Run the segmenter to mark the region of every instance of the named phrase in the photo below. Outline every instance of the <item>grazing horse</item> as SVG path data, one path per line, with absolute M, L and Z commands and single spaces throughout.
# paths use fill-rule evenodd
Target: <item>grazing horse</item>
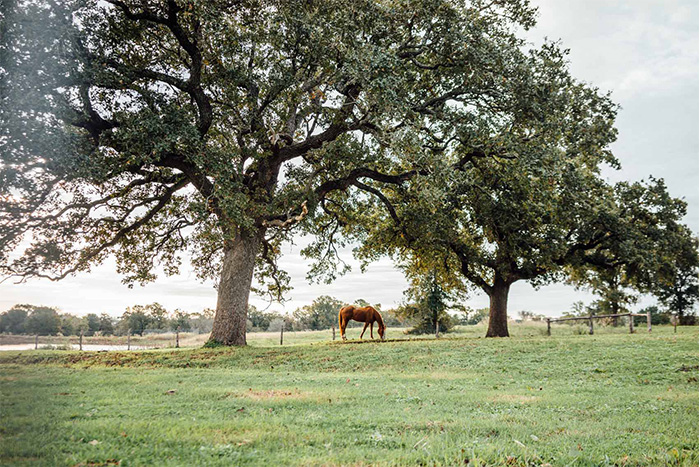
M 339 325 L 342 339 L 346 341 L 345 330 L 347 325 L 350 320 L 354 320 L 360 322 L 364 322 L 365 324 L 360 337 L 361 340 L 368 325 L 370 326 L 370 330 L 371 338 L 374 339 L 373 334 L 373 325 L 375 321 L 378 323 L 378 332 L 381 339 L 384 340 L 385 326 L 381 315 L 377 310 L 370 306 L 362 307 L 356 307 L 351 305 L 340 308 L 339 315 Z

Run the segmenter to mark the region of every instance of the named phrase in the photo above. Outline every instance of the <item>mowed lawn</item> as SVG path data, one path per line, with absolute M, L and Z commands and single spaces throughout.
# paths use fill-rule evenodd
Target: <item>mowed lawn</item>
M 509 465 L 559 466 L 570 465 L 698 465 L 698 328 L 655 327 L 651 336 L 642 330 L 632 335 L 620 333 L 588 335 L 561 334 L 550 337 L 536 335 L 498 339 L 470 337 L 365 343 L 322 342 L 289 346 L 100 353 L 56 351 L 3 352 L 0 356 L 0 465 L 14 465 Z

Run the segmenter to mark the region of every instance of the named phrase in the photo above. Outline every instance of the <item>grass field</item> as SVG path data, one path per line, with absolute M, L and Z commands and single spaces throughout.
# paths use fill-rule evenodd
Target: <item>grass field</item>
M 333 332 L 329 329 L 321 331 L 284 331 L 284 345 L 296 345 L 331 341 Z M 134 335 L 129 339 L 132 347 L 165 348 L 174 348 L 176 339 L 174 332 L 166 332 L 161 334 L 147 334 L 143 336 Z M 517 324 L 513 322 L 509 325 L 512 337 L 533 337 L 546 335 L 546 322 L 527 322 Z M 280 332 L 254 332 L 247 335 L 248 344 L 257 347 L 279 346 Z M 588 334 L 588 326 L 583 324 L 556 324 L 552 324 L 552 337 Z M 127 346 L 127 336 L 84 336 L 84 345 Z M 39 347 L 64 347 L 70 344 L 77 347 L 79 340 L 77 336 L 64 337 L 58 336 L 39 336 Z M 458 337 L 483 337 L 486 333 L 486 323 L 474 326 L 458 326 L 446 336 L 451 338 Z M 181 347 L 201 347 L 207 341 L 209 334 L 201 334 L 182 332 L 179 337 Z M 0 335 L 0 345 L 29 344 L 33 347 L 36 338 L 31 335 Z M 626 334 L 629 328 L 624 324 L 617 327 L 595 324 L 595 334 Z M 410 339 L 405 333 L 406 328 L 396 327 L 388 327 L 387 332 L 387 339 Z M 361 323 L 352 322 L 347 331 L 347 337 L 357 339 L 361 332 Z M 646 324 L 638 325 L 638 331 L 644 331 Z M 336 338 L 340 340 L 340 332 L 336 329 Z M 421 340 L 432 336 L 419 336 Z M 369 329 L 364 336 L 369 338 Z
M 274 337 L 251 336 L 251 346 L 240 349 L 193 349 L 116 352 L 25 351 L 0 353 L 0 465 L 491 465 L 536 466 L 641 465 L 698 465 L 698 328 L 655 327 L 653 333 L 597 332 L 595 336 L 581 335 L 572 327 L 556 327 L 552 337 L 543 336 L 540 327 L 512 326 L 513 338 L 483 340 L 480 327 L 461 329 L 455 338 L 359 343 L 328 342 L 328 333 L 298 335 L 296 345 L 272 346 Z

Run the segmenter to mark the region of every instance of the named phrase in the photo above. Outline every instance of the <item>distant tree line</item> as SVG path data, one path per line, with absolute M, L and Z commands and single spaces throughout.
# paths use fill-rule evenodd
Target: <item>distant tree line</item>
M 56 335 L 73 336 L 82 333 L 87 336 L 125 335 L 130 332 L 135 335 L 173 331 L 204 333 L 211 332 L 215 311 L 208 308 L 196 313 L 188 313 L 179 309 L 170 312 L 158 302 L 147 305 L 137 305 L 127 308 L 121 316 L 113 317 L 106 313 L 92 313 L 82 316 L 65 313 L 54 307 L 19 304 L 0 314 L 0 334 Z M 406 327 L 409 334 L 433 334 L 438 321 L 441 334 L 452 331 L 456 325 L 475 325 L 488 320 L 490 311 L 488 307 L 475 310 L 461 304 L 463 296 L 453 291 L 444 290 L 435 276 L 430 274 L 414 280 L 405 294 L 405 301 L 394 309 L 381 310 L 381 304 L 372 305 L 380 311 L 388 327 Z M 274 311 L 259 310 L 249 305 L 247 325 L 247 332 L 279 332 L 283 325 L 287 331 L 324 330 L 338 326 L 338 311 L 346 303 L 334 297 L 324 295 L 317 298 L 310 304 L 296 309 L 290 314 Z M 604 298 L 587 305 L 580 301 L 573 304 L 571 310 L 565 311 L 561 316 L 582 316 L 610 314 L 611 306 Z M 650 306 L 638 312 L 651 312 L 653 325 L 671 323 L 672 308 L 661 309 L 657 306 Z M 529 311 L 518 311 L 519 319 L 523 321 L 543 321 L 546 316 Z M 697 317 L 692 311 L 683 315 L 680 324 L 697 324 Z M 358 299 L 353 303 L 358 306 L 370 306 L 366 300 Z M 363 323 L 351 322 L 353 328 Z M 612 319 L 610 324 L 617 324 Z
M 149 305 L 128 307 L 120 317 L 113 317 L 106 313 L 90 313 L 84 316 L 78 316 L 68 313 L 62 313 L 56 307 L 19 304 L 0 314 L 0 333 L 12 334 L 49 335 L 60 335 L 69 336 L 83 334 L 87 336 L 102 335 L 125 335 L 129 332 L 140 335 L 146 332 L 163 332 L 176 330 L 202 332 L 210 332 L 213 321 L 213 310 L 207 308 L 198 313 L 187 313 L 178 309 L 170 313 L 160 304 L 154 303 Z
M 215 311 L 207 308 L 197 313 L 188 313 L 178 309 L 170 312 L 158 302 L 147 305 L 137 305 L 127 308 L 121 316 L 113 317 L 106 313 L 92 313 L 82 316 L 62 312 L 55 307 L 18 304 L 0 314 L 0 333 L 12 334 L 49 335 L 79 335 L 81 330 L 85 336 L 101 335 L 125 335 L 130 332 L 136 335 L 147 333 L 174 331 L 205 333 L 211 332 Z M 284 326 L 286 330 L 325 330 L 337 325 L 338 311 L 345 303 L 332 296 L 320 296 L 309 305 L 298 308 L 288 315 L 277 311 L 258 310 L 255 306 L 249 306 L 247 325 L 247 332 L 270 331 L 278 331 Z M 406 321 L 397 318 L 392 309 L 384 313 L 388 326 L 402 326 Z M 359 299 L 354 303 L 360 306 L 370 305 L 365 300 Z M 380 309 L 382 305 L 376 304 L 376 308 Z

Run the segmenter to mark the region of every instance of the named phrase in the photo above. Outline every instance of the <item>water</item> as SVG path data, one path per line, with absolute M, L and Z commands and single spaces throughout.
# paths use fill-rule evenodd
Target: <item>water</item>
M 83 351 L 127 351 L 127 345 L 111 345 L 89 344 L 83 344 Z M 0 345 L 0 351 L 12 351 L 35 350 L 35 343 L 27 343 L 25 344 L 8 344 Z M 151 346 L 138 346 L 132 345 L 130 350 L 141 350 L 159 348 Z M 75 344 L 71 344 L 71 350 L 79 350 L 79 345 Z M 39 344 L 39 351 L 43 347 L 51 344 Z M 64 349 L 65 344 L 56 344 L 62 349 Z

